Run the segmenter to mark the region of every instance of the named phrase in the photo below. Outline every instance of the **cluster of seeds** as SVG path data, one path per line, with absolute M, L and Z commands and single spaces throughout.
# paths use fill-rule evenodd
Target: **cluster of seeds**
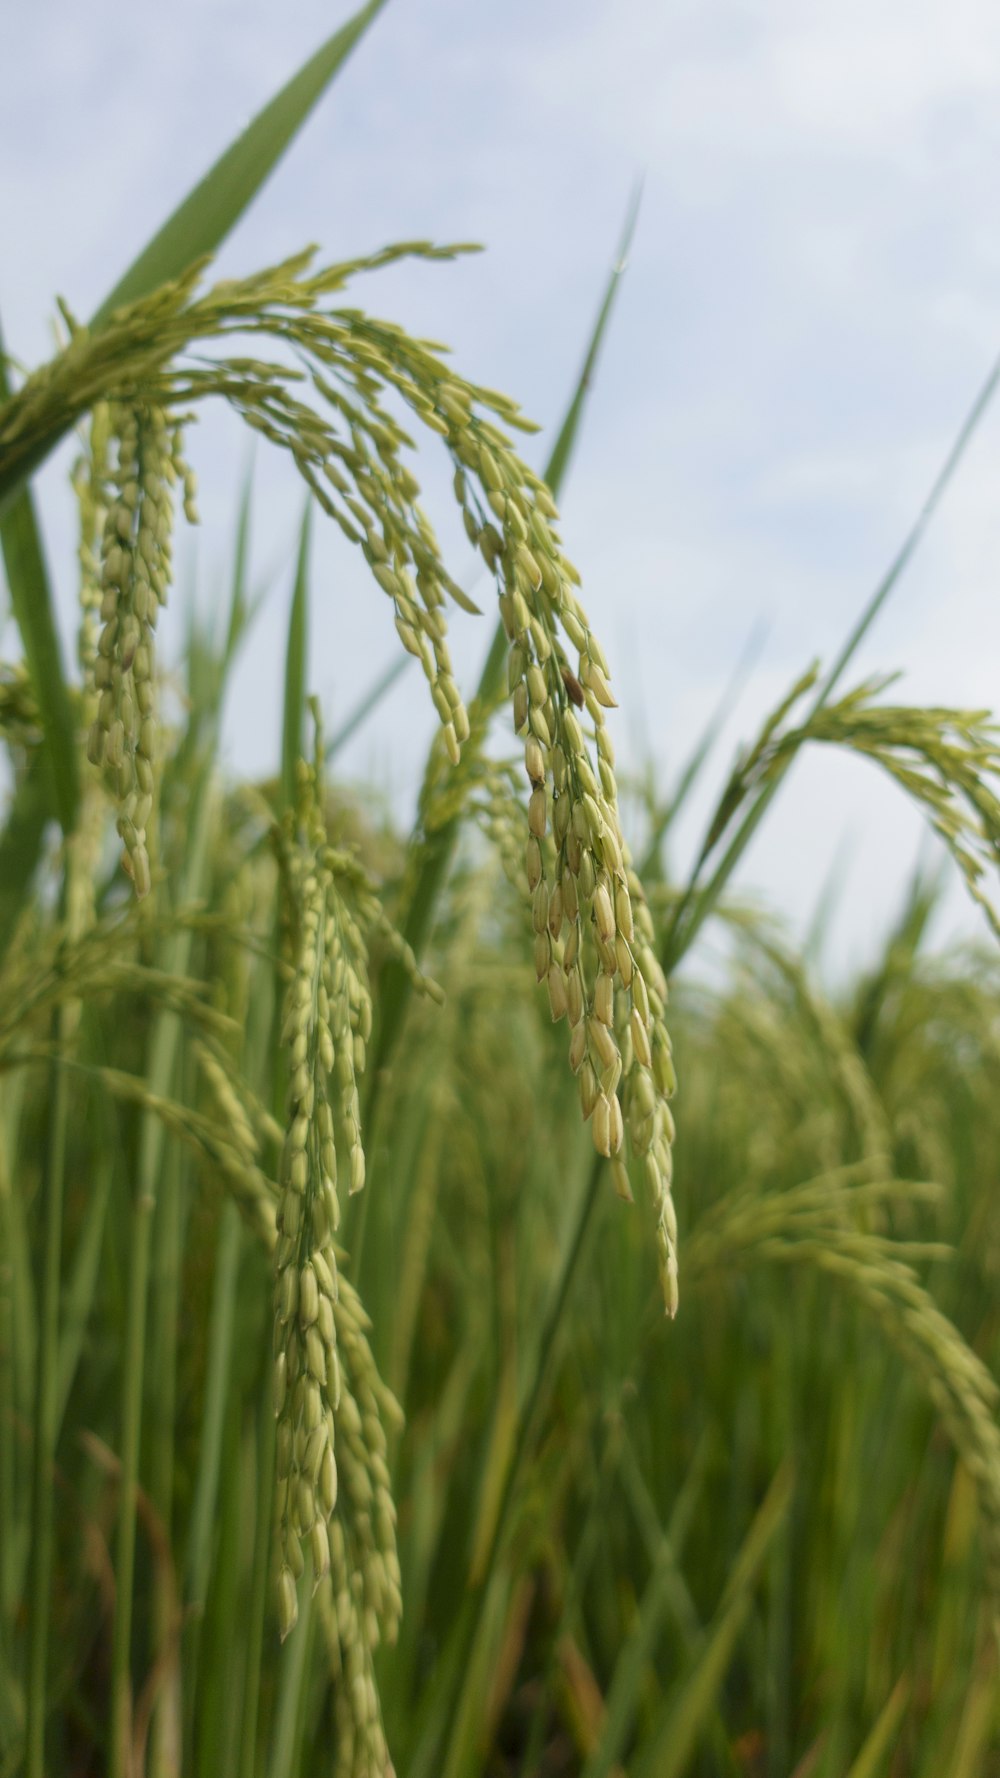
M 381 1640 L 394 1641 L 401 1613 L 400 1574 L 395 1541 L 396 1512 L 390 1489 L 385 1426 L 400 1421 L 398 1405 L 379 1377 L 367 1339 L 369 1324 L 351 1284 L 341 1275 L 336 1317 L 343 1380 L 337 1422 L 341 1507 L 329 1525 L 330 1573 L 320 1593 L 320 1610 L 330 1648 L 335 1679 L 336 1745 L 335 1771 L 339 1778 L 383 1778 L 390 1769 L 373 1666 L 374 1653 Z
M 93 764 L 102 766 L 119 809 L 117 827 L 125 847 L 123 864 L 141 898 L 150 890 L 150 871 L 146 832 L 153 805 L 157 743 L 154 673 L 154 634 L 160 609 L 165 605 L 171 570 L 172 486 L 179 478 L 183 485 L 185 513 L 195 523 L 193 478 L 183 461 L 179 430 L 171 432 L 164 409 L 156 405 L 114 409 L 110 420 L 117 445 L 116 460 L 110 471 L 101 545 L 101 628 L 93 661 L 93 689 L 98 704 L 90 729 L 88 756 Z M 83 649 L 88 652 L 86 604 Z
M 622 1152 L 626 1126 L 633 1154 L 640 1159 L 656 1216 L 658 1259 L 665 1305 L 672 1316 L 677 1308 L 676 1224 L 670 1191 L 673 1125 L 668 1103 L 676 1084 L 664 1014 L 667 988 L 654 948 L 652 920 L 626 850 L 618 814 L 613 750 L 603 715 L 613 705 L 608 666 L 575 592 L 580 577 L 563 554 L 553 525 L 558 513 L 548 492 L 506 446 L 496 428 L 480 422 L 450 440 L 457 463 L 455 485 L 469 536 L 497 577 L 501 615 L 510 646 L 507 679 L 530 787 L 524 869 L 532 908 L 537 979 L 546 984 L 553 1018 L 570 1023 L 570 1063 L 579 1080 L 581 1105 L 598 1153 L 611 1160 L 616 1188 L 623 1197 L 632 1196 Z M 489 515 L 470 492 L 470 470 L 486 493 Z M 580 717 L 585 715 L 592 725 L 595 759 Z
M 277 1509 L 281 1561 L 278 1583 L 279 1623 L 284 1638 L 298 1620 L 297 1585 L 309 1557 L 333 1643 L 338 1685 L 338 1769 L 359 1775 L 385 1771 L 385 1749 L 371 1659 L 380 1639 L 394 1637 L 402 1605 L 385 1429 L 399 1409 L 378 1376 L 366 1337 L 368 1324 L 356 1294 L 342 1274 L 334 1239 L 339 1221 L 338 1156 L 343 1158 L 352 1194 L 365 1183 L 358 1088 L 372 1027 L 366 960 L 366 931 L 385 919 L 356 861 L 327 844 L 322 811 L 321 742 L 314 767 L 300 762 L 296 816 L 279 837 L 279 855 L 289 911 L 293 958 L 282 1032 L 289 1064 L 287 1127 L 282 1150 L 275 1253 L 274 1403 L 277 1420 Z
M 88 729 L 96 716 L 98 697 L 95 682 L 103 600 L 101 545 L 107 510 L 107 463 L 109 444 L 110 412 L 108 402 L 99 402 L 93 412 L 84 448 L 74 465 L 72 479 L 77 501 L 79 524 L 78 552 L 81 617 L 78 632 L 78 658 L 83 681 Z
M 315 1578 L 330 1572 L 329 1523 L 338 1500 L 334 1421 L 342 1396 L 335 1314 L 338 1277 L 333 1241 L 339 1223 L 338 1158 L 332 1099 L 336 1093 L 349 1157 L 351 1191 L 363 1187 L 365 1172 L 356 1081 L 370 1027 L 370 999 L 345 944 L 345 930 L 350 924 L 321 847 L 288 853 L 283 861 L 297 919 L 295 966 L 287 996 L 283 1032 L 289 1060 L 288 1117 L 281 1166 L 276 1255 L 274 1388 L 277 1431 L 278 1506 L 283 1562 L 279 1591 L 283 1636 L 292 1628 L 296 1616 L 294 1583 L 303 1570 L 302 1539 L 309 1539 Z
M 163 551 L 168 533 L 158 496 L 170 464 L 161 413 L 221 395 L 254 428 L 288 451 L 318 501 L 362 553 L 392 604 L 401 641 L 423 664 L 453 764 L 471 727 L 447 655 L 444 600 L 470 604 L 445 567 L 405 455 L 413 444 L 384 398 L 400 401 L 449 449 L 466 532 L 497 581 L 501 615 L 509 642 L 509 691 L 531 785 L 526 869 L 533 902 L 539 969 L 548 986 L 554 1014 L 570 1018 L 572 1063 L 599 1153 L 618 1160 L 626 1126 L 654 1197 L 665 1299 L 671 1313 L 676 1305 L 676 1265 L 669 1183 L 671 1056 L 664 1022 L 665 988 L 621 835 L 611 746 L 603 726 L 612 697 L 606 660 L 577 596 L 579 575 L 560 547 L 556 506 L 543 481 L 522 463 L 502 426 L 531 430 L 514 403 L 451 372 L 438 347 L 329 299 L 353 277 L 408 253 L 444 259 L 461 250 L 411 244 L 313 273 L 306 254 L 248 279 L 198 292 L 198 267 L 167 289 L 124 310 L 91 339 L 79 331 L 61 358 L 31 377 L 0 415 L 0 445 L 14 465 L 71 412 L 74 390 L 90 390 L 89 402 L 126 384 L 143 399 L 122 439 L 117 497 L 109 509 L 104 570 L 109 615 L 99 646 L 102 699 L 92 741 L 122 787 L 124 837 L 138 887 L 149 880 L 142 831 L 152 777 L 137 698 L 152 699 L 140 670 L 150 659 L 133 590 L 155 586 L 143 540 Z M 226 345 L 235 335 L 275 341 L 295 355 L 300 371 L 266 358 L 222 355 L 216 363 L 184 356 L 195 340 Z M 139 492 L 155 504 L 155 525 L 142 524 Z M 146 436 L 157 455 L 158 475 L 146 475 Z M 622 1163 L 614 1169 L 619 1190 L 628 1190 Z M 306 384 L 316 401 L 299 398 Z

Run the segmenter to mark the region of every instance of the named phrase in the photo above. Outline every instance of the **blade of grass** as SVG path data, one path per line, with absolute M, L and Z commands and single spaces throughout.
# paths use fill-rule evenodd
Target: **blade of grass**
M 985 1664 L 979 1668 L 969 1686 L 948 1778 L 983 1778 L 989 1771 L 988 1760 L 995 1745 L 998 1689 L 995 1661 L 991 1651 Z
M 249 205 L 358 41 L 385 5 L 386 0 L 371 0 L 334 32 L 256 116 L 179 205 L 102 302 L 90 324 L 94 330 L 107 321 L 115 310 L 158 288 L 203 255 L 215 252 Z
M 57 1384 L 57 1425 L 61 1425 L 80 1358 L 99 1276 L 105 1223 L 111 1191 L 112 1165 L 106 1156 L 100 1160 L 89 1184 L 89 1195 L 83 1226 L 77 1237 L 75 1259 L 65 1295 Z
M 576 445 L 585 404 L 591 389 L 599 355 L 626 267 L 638 217 L 642 194 L 642 180 L 636 183 L 631 195 L 614 266 L 601 303 L 573 395 L 545 470 L 545 479 L 555 496 L 564 484 L 570 461 Z
M 762 651 L 764 632 L 758 627 L 751 633 L 728 682 L 698 741 L 690 755 L 674 790 L 654 824 L 639 872 L 641 879 L 656 876 L 662 842 L 685 804 L 698 778 Z
M 121 1450 L 121 1488 L 116 1559 L 116 1589 L 111 1672 L 111 1742 L 109 1764 L 110 1778 L 127 1778 L 130 1741 L 131 1688 L 130 1671 L 138 1476 L 152 1233 L 164 1142 L 164 1125 L 151 1113 L 145 1113 L 141 1123 L 137 1183 L 133 1200 L 128 1277 L 127 1325 L 123 1371 Z M 215 815 L 215 801 L 207 772 L 195 788 L 190 823 L 190 845 L 178 897 L 183 904 L 197 898 L 204 884 Z M 181 1032 L 180 1016 L 172 1011 L 162 1011 L 153 1027 L 145 1074 L 153 1093 L 164 1097 L 170 1093 Z M 164 946 L 164 967 L 169 975 L 187 975 L 194 932 L 183 928 L 170 934 Z M 166 1523 L 168 1518 L 154 1489 L 154 1498 Z
M 693 1464 L 666 1530 L 662 1529 L 629 1442 L 626 1438 L 623 1450 L 623 1478 L 652 1560 L 652 1567 L 636 1620 L 616 1663 L 606 1701 L 606 1708 L 601 1738 L 584 1767 L 582 1778 L 606 1778 L 620 1760 L 629 1730 L 635 1717 L 641 1684 L 666 1615 L 670 1612 L 679 1626 L 686 1649 L 693 1654 L 704 1634 L 679 1563 L 684 1531 L 692 1516 L 708 1446 L 704 1439 L 700 1450 L 701 1464 Z M 727 1743 L 715 1710 L 708 1712 L 719 1742 L 713 1751 L 724 1756 Z
M 307 503 L 301 527 L 287 638 L 282 733 L 281 781 L 283 807 L 288 810 L 294 806 L 297 764 L 303 756 L 303 732 L 308 616 L 308 560 L 311 514 L 311 505 Z
M 220 1221 L 209 1328 L 200 1459 L 191 1519 L 188 1555 L 188 1594 L 196 1609 L 204 1608 L 212 1536 L 216 1512 L 226 1397 L 232 1355 L 241 1236 L 240 1216 L 233 1201 L 226 1201 Z
M 305 1693 L 307 1689 L 316 1624 L 310 1568 L 308 1564 L 299 1586 L 299 1610 L 296 1630 L 282 1646 L 279 1658 L 280 1665 L 274 1737 L 268 1778 L 294 1778 L 298 1769 L 303 1726 Z
M 46 739 L 45 768 L 51 781 L 52 797 L 63 831 L 69 833 L 74 822 L 78 792 L 78 774 L 73 721 L 40 532 L 30 491 L 25 488 L 0 519 L 0 543 L 15 616 Z M 11 396 L 2 336 L 0 332 L 0 403 Z M 22 831 L 22 844 L 29 837 Z
M 275 1450 L 275 1427 L 271 1365 L 264 1362 L 258 1421 L 258 1459 L 256 1473 L 257 1490 L 250 1595 L 247 1611 L 246 1662 L 243 1701 L 243 1721 L 239 1768 L 240 1778 L 255 1778 L 258 1770 L 258 1724 L 264 1636 L 271 1563 L 272 1516 Z
M 205 1696 L 219 1691 L 218 1677 L 202 1643 L 212 1603 L 213 1579 L 222 1575 L 227 1566 L 220 1531 L 221 1511 L 233 1477 L 240 1467 L 234 1447 L 239 1443 L 239 1416 L 232 1413 L 230 1403 L 234 1359 L 242 1228 L 236 1205 L 229 1199 L 224 1205 L 220 1220 L 211 1303 L 199 1458 L 189 1528 L 186 1595 L 191 1614 L 185 1641 L 185 1740 L 192 1748 L 196 1730 L 201 1744 Z M 223 1689 L 230 1690 L 233 1676 L 226 1672 Z M 241 1662 L 240 1685 L 245 1684 L 245 1662 Z M 261 1478 L 254 1474 L 254 1488 L 259 1491 Z M 216 1541 L 220 1552 L 213 1563 Z M 226 1573 L 225 1584 L 231 1585 L 231 1577 Z M 238 1756 L 238 1747 L 233 1750 L 233 1762 Z M 225 1489 L 219 1486 L 225 1474 Z
M 169 1540 L 174 1502 L 178 1340 L 180 1324 L 184 1234 L 190 1185 L 188 1157 L 177 1144 L 164 1147 L 154 1229 L 155 1259 L 152 1282 L 149 1379 L 155 1404 L 149 1429 L 149 1470 L 153 1497 Z M 155 1707 L 148 1756 L 149 1778 L 176 1778 L 180 1764 L 181 1674 L 178 1660 L 164 1661 L 164 1676 Z M 176 1603 L 172 1576 L 169 1591 L 161 1585 L 154 1586 L 154 1632 L 156 1659 L 162 1659 L 171 1642 Z
M 31 1268 L 23 1170 L 18 1164 L 26 1077 L 23 1073 L 0 1082 L 0 1362 L 0 1733 L 4 1749 L 17 1748 L 17 1766 L 23 1756 L 24 1730 L 23 1668 L 14 1659 L 28 1553 L 30 1476 L 26 1475 L 33 1454 L 16 1435 L 15 1427 L 28 1421 L 33 1392 L 37 1343 L 37 1315 Z
M 43 1180 L 43 1225 L 45 1229 L 36 1368 L 28 1621 L 28 1663 L 25 1778 L 44 1778 L 50 1602 L 53 1561 L 54 1459 L 57 1421 L 62 1230 L 68 1107 L 68 1074 L 57 1055 L 50 1067 L 47 1131 Z M 53 1038 L 58 1050 L 64 1036 L 66 1008 L 62 1006 L 53 1014 Z
M 14 1382 L 14 1352 L 16 1331 L 10 1217 L 11 1209 L 9 1196 L 0 1179 L 0 1251 L 5 1257 L 5 1263 L 0 1269 L 0 1739 L 5 1745 L 19 1732 L 18 1715 L 14 1702 L 12 1634 L 7 1625 L 13 1597 L 12 1552 L 19 1517 L 17 1479 L 14 1457 L 14 1429 L 16 1418 L 16 1396 Z
M 224 1436 L 222 1443 L 229 1460 L 226 1485 L 217 1503 L 218 1558 L 213 1569 L 212 1585 L 207 1596 L 199 1648 L 187 1669 L 189 1691 L 198 1690 L 195 1726 L 197 1735 L 196 1752 L 187 1770 L 215 1778 L 231 1767 L 236 1751 L 232 1727 L 239 1718 L 233 1714 L 239 1695 L 240 1560 L 242 1527 L 245 1508 L 244 1490 L 249 1478 L 240 1460 L 240 1403 L 233 1397 L 223 1406 Z
M 41 761 L 35 757 L 17 786 L 7 820 L 0 838 L 0 962 L 4 956 L 25 906 L 29 887 L 39 862 L 46 823 L 54 814 L 51 795 Z
M 846 1778 L 878 1778 L 888 1770 L 887 1759 L 892 1750 L 909 1701 L 911 1685 L 908 1675 L 904 1674 L 898 1680 L 852 1765 Z
M 381 674 L 328 742 L 325 755 L 327 762 L 331 761 L 379 704 L 407 669 L 413 657 L 405 653 L 393 661 Z
M 234 660 L 253 613 L 247 599 L 247 587 L 250 551 L 250 524 L 253 481 L 253 462 L 248 467 L 241 492 L 235 540 L 233 574 L 226 636 L 220 664 L 221 675 L 224 680 Z
M 748 1614 L 754 1588 L 772 1540 L 790 1507 L 793 1491 L 793 1470 L 787 1460 L 777 1471 L 731 1571 L 723 1597 L 696 1663 L 674 1697 L 667 1700 L 655 1729 L 634 1766 L 634 1778 L 680 1778 L 694 1752 L 732 1658 L 734 1646 Z
M 386 4 L 386 0 L 371 0 L 332 34 L 248 125 L 174 211 L 111 290 L 90 321 L 91 331 L 101 327 L 119 307 L 146 295 L 177 276 L 199 258 L 215 252 L 239 220 L 358 41 Z M 0 493 L 0 520 L 9 512 L 22 486 L 64 435 L 57 428 L 36 451 L 20 476 Z
M 246 1620 L 242 1723 L 238 1767 L 240 1778 L 256 1778 L 259 1771 L 258 1749 L 264 1734 L 259 1721 L 265 1650 L 265 1628 L 272 1575 L 272 1548 L 276 1426 L 273 1403 L 273 1380 L 270 1339 L 259 1345 L 263 1361 L 258 1396 L 255 1477 L 256 1497 L 249 1597 Z M 255 970 L 249 1004 L 246 1063 L 249 1079 L 258 1083 L 261 1095 L 279 1117 L 283 1110 L 286 1074 L 280 1037 L 282 990 L 278 969 L 280 914 L 276 905 L 272 916 L 270 953 Z M 270 1266 L 256 1289 L 261 1302 L 270 1302 Z
M 810 717 L 824 707 L 923 539 L 1000 384 L 1000 363 L 998 359 L 977 395 L 906 537 L 858 618 L 817 695 L 809 713 Z M 676 968 L 714 908 L 785 777 L 793 756 L 757 795 L 707 885 L 698 889 L 698 870 L 678 904 L 664 941 L 662 961 L 668 975 Z
M 471 1653 L 479 1639 L 494 1576 L 510 1529 L 519 1485 L 532 1450 L 554 1370 L 555 1356 L 568 1302 L 592 1231 L 596 1207 L 602 1200 L 603 1163 L 595 1157 L 583 1194 L 572 1215 L 535 1354 L 528 1373 L 530 1379 L 518 1418 L 517 1437 L 504 1480 L 489 1547 L 478 1582 L 469 1588 L 464 1609 L 452 1630 L 452 1639 L 459 1649 L 470 1651 L 468 1661 L 458 1659 L 449 1667 L 442 1663 L 442 1672 L 451 1695 L 439 1709 L 428 1710 L 428 1728 L 411 1761 L 409 1778 L 430 1778 L 430 1774 L 444 1769 L 445 1760 L 439 1753 L 438 1737 L 460 1721 L 459 1701 L 472 1664 Z

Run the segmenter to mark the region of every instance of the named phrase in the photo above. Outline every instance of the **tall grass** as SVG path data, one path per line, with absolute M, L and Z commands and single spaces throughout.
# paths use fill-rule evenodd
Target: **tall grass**
M 304 260 L 204 293 L 197 258 L 218 244 L 379 6 L 369 6 L 322 49 L 181 206 L 92 321 L 0 405 L 3 556 L 25 655 L 0 677 L 0 728 L 14 778 L 0 861 L 0 1772 L 294 1777 L 317 1770 L 427 1778 L 481 1774 L 989 1774 L 1000 1751 L 996 1662 L 1000 1580 L 996 1171 L 1000 1118 L 997 965 L 994 951 L 942 961 L 925 954 L 934 891 L 916 882 L 879 967 L 827 997 L 776 926 L 732 900 L 731 873 L 788 771 L 812 745 L 845 746 L 875 763 L 924 809 L 994 928 L 1000 755 L 986 714 L 890 704 L 881 681 L 842 691 L 853 654 L 942 495 L 993 385 L 979 398 L 919 521 L 829 673 L 804 674 L 724 783 L 691 880 L 676 882 L 664 846 L 707 747 L 672 785 L 636 794 L 634 831 L 622 833 L 613 757 L 602 723 L 610 676 L 556 532 L 556 508 L 635 218 L 633 211 L 544 480 L 524 470 L 501 430 L 521 422 L 506 398 L 464 382 L 397 327 L 333 305 L 348 278 L 396 253 L 315 274 Z M 250 623 L 252 488 L 240 503 L 229 610 L 187 637 L 182 726 L 157 720 L 154 626 L 169 583 L 171 487 L 186 476 L 176 418 L 217 393 L 294 459 L 310 490 L 290 600 L 280 760 L 269 784 L 226 781 L 216 765 L 220 712 Z M 309 528 L 327 514 L 365 555 L 441 717 L 412 834 L 398 834 L 340 788 L 309 685 Z M 450 448 L 467 531 L 498 579 L 498 631 L 467 707 L 450 672 L 442 607 L 469 599 L 437 553 L 386 387 Z M 78 673 L 61 663 L 29 476 L 70 427 L 80 430 L 81 624 Z M 709 920 L 726 923 L 733 963 L 712 991 L 681 968 Z M 267 350 L 275 338 L 304 354 L 308 399 Z M 348 723 L 379 719 L 385 673 Z M 679 971 L 666 1038 L 662 970 Z M 219 349 L 207 365 L 187 348 L 207 335 Z M 682 1084 L 674 1147 L 672 1043 Z

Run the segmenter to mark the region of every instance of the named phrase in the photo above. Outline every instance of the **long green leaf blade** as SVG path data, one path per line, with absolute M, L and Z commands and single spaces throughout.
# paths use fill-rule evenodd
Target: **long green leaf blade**
M 635 187 L 630 201 L 616 258 L 603 298 L 576 386 L 545 471 L 545 479 L 556 496 L 563 485 L 570 460 L 576 444 L 585 403 L 592 387 L 597 361 L 626 266 L 637 222 L 642 193 L 641 180 Z
M 364 695 L 329 741 L 326 748 L 326 761 L 332 760 L 377 706 L 407 668 L 414 657 L 405 653 L 396 658 L 379 676 L 373 685 Z
M 13 607 L 46 737 L 47 763 L 55 805 L 64 831 L 68 833 L 74 822 L 78 791 L 78 777 L 72 713 L 64 673 L 41 537 L 30 492 L 24 488 L 0 520 L 0 542 Z M 0 401 L 6 401 L 11 394 L 0 333 Z
M 332 34 L 253 120 L 176 209 L 113 288 L 92 319 L 91 327 L 100 327 L 115 310 L 157 288 L 205 254 L 214 252 L 242 215 L 362 35 L 385 5 L 386 0 L 371 0 Z
M 35 759 L 18 785 L 9 810 L 6 825 L 0 833 L 0 961 L 4 955 L 16 929 L 40 855 L 46 822 L 53 813 L 40 761 Z
M 749 1610 L 752 1593 L 769 1547 L 790 1506 L 793 1489 L 793 1472 L 787 1460 L 777 1471 L 731 1571 L 724 1596 L 700 1654 L 674 1700 L 669 1699 L 654 1734 L 634 1768 L 635 1778 L 681 1778 L 707 1721 L 732 1657 L 735 1644 Z
M 998 358 L 981 387 L 911 527 L 888 568 L 868 600 L 809 711 L 810 717 L 823 708 L 919 547 L 964 458 L 971 443 L 1000 386 L 1000 362 Z M 785 777 L 793 754 L 781 772 L 762 788 L 741 821 L 711 879 L 703 887 L 698 884 L 699 867 L 678 904 L 666 939 L 661 960 L 668 975 L 675 969 L 712 912 Z
M 846 1778 L 878 1778 L 888 1770 L 887 1762 L 897 1744 L 899 1731 L 910 1698 L 911 1686 L 908 1675 L 904 1674 L 898 1680 L 849 1771 Z
M 303 754 L 303 727 L 308 616 L 308 564 L 311 506 L 307 504 L 301 527 L 287 641 L 282 737 L 281 779 L 283 808 L 288 809 L 294 805 L 296 765 Z

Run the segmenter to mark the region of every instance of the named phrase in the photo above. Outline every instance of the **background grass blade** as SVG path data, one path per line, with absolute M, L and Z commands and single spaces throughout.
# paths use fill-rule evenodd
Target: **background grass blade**
M 41 759 L 34 758 L 16 788 L 0 838 L 0 964 L 14 933 L 39 862 L 46 822 L 54 817 L 51 788 Z
M 397 658 L 384 670 L 331 737 L 326 746 L 326 760 L 331 761 L 379 705 L 408 667 L 412 658 L 407 653 Z
M 223 679 L 228 673 L 254 613 L 248 601 L 247 590 L 250 550 L 250 532 L 253 474 L 252 463 L 247 471 L 240 497 L 235 540 L 229 614 L 224 645 L 220 663 L 220 673 Z
M 1000 362 L 999 358 L 979 391 L 905 539 L 863 609 L 822 685 L 810 710 L 810 717 L 826 706 L 873 623 L 915 555 L 1000 385 Z M 730 841 L 709 882 L 700 888 L 697 881 L 700 866 L 680 899 L 664 942 L 663 960 L 668 976 L 677 966 L 715 907 L 764 817 L 791 762 L 790 758 L 783 769 L 759 792 Z
M 708 1632 L 704 1648 L 674 1701 L 667 1703 L 657 1729 L 634 1768 L 634 1778 L 682 1778 L 712 1709 L 733 1653 L 734 1645 L 747 1617 L 754 1588 L 772 1540 L 784 1520 L 792 1499 L 793 1479 L 791 1466 L 786 1463 L 776 1473 L 732 1570 L 726 1592 Z
M 911 1686 L 908 1676 L 904 1675 L 898 1680 L 849 1771 L 846 1778 L 880 1778 L 890 1770 L 890 1757 L 897 1743 L 900 1728 L 910 1698 Z
M 297 764 L 304 754 L 303 728 L 305 706 L 308 617 L 308 569 L 311 505 L 307 504 L 300 531 L 287 636 L 282 731 L 281 780 L 283 808 L 294 808 Z
M 78 795 L 78 771 L 73 718 L 64 672 L 41 536 L 30 492 L 25 487 L 0 518 L 0 540 L 15 619 L 21 635 L 27 664 L 46 736 L 45 771 L 50 780 L 53 805 L 65 833 L 73 829 Z M 0 332 L 0 402 L 7 400 L 10 394 L 2 336 Z M 28 844 L 28 830 L 21 828 L 20 845 Z
M 554 495 L 562 488 L 577 439 L 586 401 L 591 389 L 599 355 L 626 267 L 637 223 L 642 194 L 642 182 L 638 181 L 631 197 L 613 269 L 602 300 L 574 392 L 546 467 L 545 478 Z

